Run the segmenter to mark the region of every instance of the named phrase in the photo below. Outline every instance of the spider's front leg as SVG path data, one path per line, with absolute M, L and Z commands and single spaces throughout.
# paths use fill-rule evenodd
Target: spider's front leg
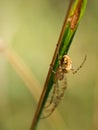
M 75 70 L 72 68 L 71 70 L 73 74 L 76 74 L 83 66 L 86 60 L 87 56 L 85 55 L 84 59 L 80 66 Z

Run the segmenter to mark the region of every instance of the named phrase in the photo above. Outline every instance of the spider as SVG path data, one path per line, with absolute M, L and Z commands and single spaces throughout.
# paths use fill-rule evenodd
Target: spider
M 50 66 L 52 70 L 52 71 L 55 75 L 54 78 L 53 89 L 51 93 L 53 94 L 50 96 L 50 99 L 48 98 L 49 101 L 48 102 L 44 108 L 44 112 L 46 113 L 48 113 L 40 118 L 43 119 L 49 117 L 53 112 L 60 102 L 64 95 L 64 93 L 67 87 L 67 82 L 65 74 L 71 71 L 72 71 L 73 74 L 77 73 L 83 65 L 84 64 L 86 60 L 86 55 L 83 61 L 79 67 L 75 70 L 72 68 L 72 61 L 69 57 L 68 55 L 64 55 L 63 57 L 58 59 L 59 63 L 59 65 L 57 71 L 55 72 L 51 66 Z M 61 84 L 59 88 L 59 82 L 60 82 L 63 81 L 62 84 L 62 86 Z

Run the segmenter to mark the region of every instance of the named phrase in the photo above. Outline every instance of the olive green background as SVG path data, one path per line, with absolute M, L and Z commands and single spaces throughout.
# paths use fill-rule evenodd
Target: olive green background
M 58 39 L 64 19 L 68 5 L 68 0 L 0 0 L 0 39 L 3 39 L 7 45 L 11 47 L 29 68 L 42 87 L 43 87 L 44 83 L 48 70 Z M 67 128 L 63 127 L 58 121 L 56 126 L 52 127 L 45 119 L 40 121 L 38 125 L 37 130 L 92 130 L 98 130 L 98 83 L 98 60 L 97 62 L 98 55 L 97 51 L 98 45 L 98 9 L 98 1 L 96 0 L 92 1 L 88 0 L 87 8 L 79 26 L 69 51 L 69 55 L 72 59 L 73 63 L 73 67 L 76 68 L 80 65 L 85 55 L 87 55 L 87 59 L 83 67 L 76 75 L 69 73 L 67 76 L 68 83 L 68 87 L 66 91 L 63 99 L 58 108 L 58 110 L 67 127 Z M 37 103 L 23 81 L 13 68 L 4 55 L 0 52 L 0 130 L 29 130 L 33 117 L 36 107 Z

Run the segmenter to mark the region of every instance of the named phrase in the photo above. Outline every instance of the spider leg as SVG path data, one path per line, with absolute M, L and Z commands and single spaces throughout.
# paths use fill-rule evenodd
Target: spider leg
M 52 107 L 51 109 L 47 110 L 48 114 L 40 118 L 43 119 L 48 118 L 53 112 L 58 105 L 58 102 L 55 102 Z
M 59 103 L 58 101 L 60 100 L 58 100 L 59 96 L 59 88 L 58 81 L 55 85 L 54 91 L 55 91 L 54 95 L 53 93 L 51 99 L 49 103 L 45 108 L 45 111 L 43 111 L 47 114 L 43 116 L 40 118 L 43 119 L 49 117 L 53 112 Z
M 65 91 L 67 87 L 67 80 L 65 74 L 64 76 L 64 80 L 62 82 L 63 84 L 61 86 L 61 93 L 59 93 L 59 96 L 61 100 L 64 96 Z
M 55 102 L 54 100 L 53 104 L 52 108 L 51 108 L 47 110 L 48 112 L 49 113 L 40 119 L 43 119 L 48 118 L 54 111 L 55 109 L 59 104 L 61 100 L 64 95 L 64 91 L 61 92 L 63 93 L 59 93 L 61 94 L 55 97 Z M 65 90 L 65 86 L 63 89 Z
M 47 118 L 53 113 L 55 109 L 58 105 L 60 101 L 59 98 L 59 96 L 56 96 L 54 100 L 55 100 L 53 103 L 52 107 L 53 108 L 47 109 L 48 114 L 47 114 L 44 116 L 40 118 L 43 119 Z
M 54 95 L 54 98 L 51 104 L 52 105 L 52 107 L 50 107 L 49 109 L 46 109 L 47 112 L 48 112 L 45 116 L 41 117 L 41 119 L 45 119 L 45 118 L 48 118 L 54 112 L 55 109 L 58 106 L 63 96 L 64 96 L 65 89 L 67 88 L 67 81 L 66 78 L 65 79 L 63 83 L 64 83 L 63 87 L 61 88 L 61 90 L 59 89 L 58 81 L 56 85 L 56 91 L 55 92 L 56 95 Z M 60 92 L 61 91 L 61 92 Z
M 85 55 L 84 59 L 80 66 L 75 70 L 72 68 L 71 70 L 73 74 L 76 74 L 83 66 L 86 60 L 87 56 Z
M 61 55 L 60 57 L 58 53 L 57 55 L 58 59 L 58 63 L 60 67 L 61 65 L 61 58 L 62 60 Z M 50 68 L 53 73 L 56 74 L 56 71 L 53 70 L 53 68 L 52 64 L 50 64 Z
M 52 103 L 55 96 L 56 90 L 56 84 L 54 84 L 53 87 L 52 95 L 50 95 L 50 99 L 48 103 L 49 104 L 46 104 L 44 108 L 47 109 Z
M 53 87 L 54 87 L 53 92 L 52 90 L 52 95 L 48 104 L 48 106 L 47 104 L 44 108 L 44 113 L 48 113 L 47 112 L 49 113 L 47 114 L 46 115 L 41 117 L 41 119 L 43 119 L 49 117 L 49 115 L 53 114 L 52 113 L 51 111 L 54 111 L 55 108 L 53 107 L 56 107 L 56 103 L 54 106 L 54 102 L 59 92 L 59 89 L 58 82 L 56 82 Z M 51 113 L 52 114 L 50 114 L 50 113 Z

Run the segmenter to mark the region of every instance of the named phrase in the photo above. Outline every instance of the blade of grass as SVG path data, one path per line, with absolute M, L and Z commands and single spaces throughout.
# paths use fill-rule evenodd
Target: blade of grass
M 68 51 L 70 46 L 75 33 L 77 29 L 77 27 L 80 21 L 80 19 L 84 13 L 87 2 L 87 0 L 75 0 L 74 4 L 73 5 L 73 0 L 71 0 L 68 10 L 64 23 L 62 29 L 57 45 L 55 50 L 53 58 L 51 64 L 52 67 L 53 65 L 53 70 L 56 71 L 58 67 L 58 56 L 62 57 L 65 53 L 66 55 Z M 41 113 L 44 107 L 46 101 L 48 97 L 48 96 L 53 84 L 54 75 L 51 70 L 51 68 L 50 68 L 44 85 L 43 91 L 40 98 L 35 114 L 33 120 L 31 127 L 31 130 L 37 129 L 36 128 L 37 124 L 39 120 Z
M 40 84 L 33 75 L 26 65 L 26 64 L 23 63 L 21 59 L 14 50 L 7 48 L 3 51 L 3 53 L 4 55 L 12 66 L 16 71 L 25 83 L 32 95 L 33 95 L 34 99 L 36 99 L 38 102 L 39 96 L 39 95 L 41 92 L 41 88 Z M 35 93 L 36 90 L 37 94 Z M 35 91 L 33 91 L 34 89 Z

